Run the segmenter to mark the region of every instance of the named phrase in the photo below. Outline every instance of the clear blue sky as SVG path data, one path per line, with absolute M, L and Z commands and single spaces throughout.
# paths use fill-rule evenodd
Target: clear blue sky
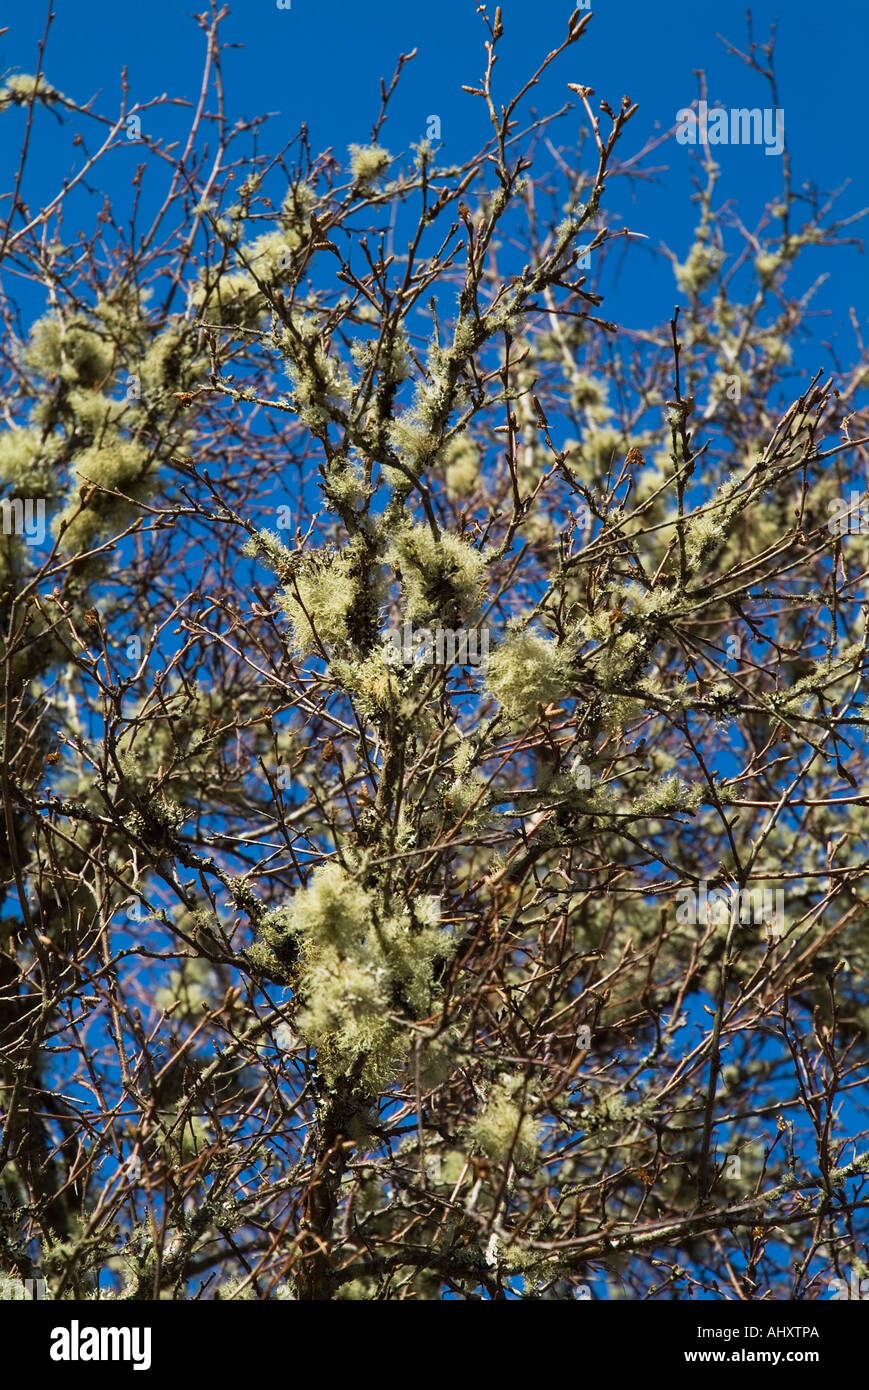
M 460 91 L 482 71 L 485 32 L 472 0 L 441 0 L 436 6 L 387 0 L 375 5 L 299 0 L 281 11 L 274 0 L 247 0 L 232 7 L 224 26 L 224 76 L 230 116 L 274 113 L 259 149 L 278 149 L 307 121 L 314 151 L 330 145 L 343 160 L 350 141 L 365 142 L 378 106 L 378 78 L 391 75 L 399 51 L 419 50 L 401 85 L 381 140 L 396 154 L 421 137 L 429 114 L 441 116 L 444 160 L 459 160 L 475 151 L 486 132 L 481 102 Z M 716 32 L 745 47 L 745 6 L 738 0 L 715 4 L 598 0 L 586 38 L 566 54 L 534 96 L 541 113 L 570 98 L 567 81 L 586 82 L 616 107 L 625 91 L 641 105 L 622 151 L 632 153 L 698 95 L 696 68 L 708 73 L 710 101 L 726 106 L 768 106 L 766 83 L 727 53 Z M 756 40 L 766 41 L 771 20 L 778 19 L 777 67 L 796 187 L 810 178 L 823 190 L 852 182 L 839 207 L 850 214 L 869 202 L 866 155 L 869 122 L 865 98 L 866 55 L 869 50 L 869 7 L 864 1 L 762 0 L 754 6 Z M 144 101 L 164 93 L 197 98 L 204 41 L 191 7 L 171 0 L 125 5 L 109 0 L 57 0 L 45 71 L 54 85 L 81 102 L 102 91 L 95 105 L 107 115 L 118 109 L 120 69 L 127 65 L 133 98 Z M 692 240 L 691 153 L 671 141 L 651 159 L 661 181 L 622 189 L 617 200 L 631 227 L 650 238 L 617 273 L 614 256 L 603 314 L 645 328 L 671 314 L 677 292 L 670 269 L 653 256 L 664 239 L 683 259 Z M 505 31 L 497 70 L 502 92 L 512 91 L 538 58 L 564 36 L 572 0 L 503 0 Z M 718 201 L 733 200 L 748 227 L 780 185 L 781 161 L 755 146 L 718 149 L 722 171 Z M 830 313 L 818 336 L 844 333 L 843 356 L 853 352 L 846 310 L 854 303 L 864 321 L 868 307 L 866 261 L 854 248 L 836 255 L 818 251 L 815 267 L 830 274 L 816 305 Z M 42 113 L 38 130 L 38 158 L 24 196 L 35 204 L 77 166 L 77 154 L 50 115 Z M 9 18 L 9 32 L 0 37 L 0 73 L 32 71 L 46 6 L 30 2 Z M 105 192 L 129 199 L 129 177 L 143 149 L 131 143 L 102 164 L 93 215 Z M 0 187 L 9 189 L 24 113 L 7 110 L 0 122 Z M 154 113 L 160 133 L 184 133 L 186 112 Z M 581 116 L 577 110 L 560 123 L 556 143 L 575 142 Z

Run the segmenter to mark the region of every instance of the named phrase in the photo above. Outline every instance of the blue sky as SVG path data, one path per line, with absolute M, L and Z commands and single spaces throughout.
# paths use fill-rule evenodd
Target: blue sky
M 444 161 L 471 155 L 488 133 L 482 103 L 460 90 L 482 73 L 485 30 L 473 0 L 442 0 L 436 7 L 386 0 L 376 6 L 291 0 L 291 10 L 278 9 L 276 0 L 255 0 L 233 7 L 223 26 L 223 71 L 229 117 L 273 116 L 260 137 L 260 149 L 277 150 L 307 121 L 314 151 L 330 145 L 341 160 L 350 141 L 365 143 L 378 108 L 378 79 L 391 76 L 399 51 L 419 50 L 402 81 L 381 139 L 395 154 L 422 137 L 429 114 L 441 117 Z M 584 39 L 565 54 L 532 96 L 540 113 L 571 99 L 567 81 L 587 83 L 616 108 L 624 92 L 640 104 L 621 151 L 628 156 L 675 121 L 677 111 L 698 96 L 696 69 L 707 71 L 710 102 L 729 107 L 770 105 L 765 81 L 728 53 L 716 33 L 746 48 L 745 8 L 740 0 L 715 5 L 599 0 Z M 838 207 L 851 215 L 868 201 L 861 188 L 869 123 L 864 95 L 869 9 L 861 0 L 841 0 L 834 10 L 805 0 L 763 0 L 753 7 L 755 39 L 765 43 L 771 22 L 779 21 L 776 62 L 795 186 L 812 179 L 823 191 L 851 183 Z M 193 101 L 198 97 L 204 41 L 191 7 L 169 0 L 122 8 L 112 0 L 57 0 L 45 66 L 49 82 L 82 102 L 101 92 L 95 107 L 109 116 L 118 109 L 121 69 L 127 66 L 132 97 L 143 102 L 166 93 Z M 648 237 L 626 262 L 610 257 L 605 314 L 633 327 L 646 327 L 670 315 L 677 293 L 670 266 L 656 254 L 665 240 L 683 260 L 692 241 L 691 152 L 671 141 L 649 160 L 660 171 L 656 181 L 621 187 L 617 202 L 630 227 Z M 566 30 L 571 0 L 503 0 L 505 36 L 498 49 L 500 94 L 511 93 Z M 730 201 L 750 228 L 781 185 L 781 160 L 754 146 L 719 148 L 718 205 Z M 828 312 L 819 337 L 846 333 L 845 356 L 853 343 L 846 313 L 852 304 L 866 320 L 866 262 L 854 247 L 834 256 L 818 251 L 817 264 L 829 276 L 815 306 Z M 35 204 L 77 166 L 77 155 L 50 115 L 41 114 L 36 160 L 24 195 Z M 0 39 L 0 73 L 32 71 L 46 7 L 22 6 Z M 132 144 L 101 164 L 98 196 L 129 197 L 129 179 L 143 148 Z M 24 113 L 5 112 L 0 187 L 8 188 L 18 152 L 15 126 Z M 159 133 L 183 135 L 187 112 L 153 112 Z M 574 145 L 584 116 L 576 109 L 557 127 L 556 144 Z

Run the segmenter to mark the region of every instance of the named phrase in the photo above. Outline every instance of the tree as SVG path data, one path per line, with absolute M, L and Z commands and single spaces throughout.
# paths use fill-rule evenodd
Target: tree
M 494 69 L 505 25 L 486 13 L 486 74 L 472 94 L 492 120 L 487 147 L 454 166 L 426 139 L 401 161 L 382 143 L 389 101 L 411 54 L 401 56 L 366 143 L 314 157 L 306 130 L 272 158 L 225 117 L 216 8 L 198 17 L 207 47 L 204 83 L 183 148 L 151 140 L 136 106 L 108 119 L 36 76 L 7 79 L 0 119 L 21 119 L 22 175 L 49 121 L 73 124 L 80 172 L 34 214 L 18 180 L 3 225 L 5 425 L 2 433 L 3 911 L 0 959 L 0 1267 L 8 1280 L 38 1278 L 63 1297 L 179 1298 L 403 1299 L 606 1296 L 820 1298 L 831 1279 L 865 1274 L 868 1151 L 861 1102 L 869 1018 L 863 841 L 867 830 L 863 612 L 866 353 L 858 336 L 852 367 L 804 367 L 806 303 L 788 288 L 805 248 L 841 245 L 849 220 L 783 186 L 759 234 L 720 216 L 712 151 L 700 147 L 694 246 L 675 270 L 679 303 L 669 323 L 638 334 L 603 319 L 600 286 L 611 253 L 635 244 L 617 201 L 644 163 L 620 151 L 637 106 L 568 83 L 590 131 L 586 149 L 551 153 L 557 118 L 526 114 L 537 80 L 570 67 L 590 18 L 578 11 L 520 92 L 505 102 Z M 109 150 L 133 132 L 144 147 L 128 207 L 105 205 L 90 236 L 65 233 L 64 217 Z M 145 166 L 167 173 L 161 201 L 139 200 Z M 744 56 L 776 94 L 771 45 Z M 39 284 L 40 312 L 15 289 Z

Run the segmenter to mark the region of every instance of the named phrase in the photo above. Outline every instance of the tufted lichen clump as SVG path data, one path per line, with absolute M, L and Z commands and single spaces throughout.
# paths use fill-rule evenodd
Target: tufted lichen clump
M 29 74 L 20 73 L 10 75 L 0 90 L 0 110 L 9 105 L 25 106 L 36 100 L 47 105 L 64 101 L 63 94 L 46 81 L 45 77 L 41 75 L 38 78 Z
M 63 513 L 58 517 L 57 526 L 65 550 L 86 549 L 106 522 L 120 524 L 126 512 L 124 501 L 103 493 L 116 490 L 127 496 L 135 496 L 147 470 L 149 455 L 148 447 L 134 440 L 124 440 L 114 436 L 106 439 L 103 444 L 90 446 L 74 460 L 73 475 L 82 485 L 80 493 L 73 495 Z
M 492 1088 L 482 1109 L 468 1127 L 468 1138 L 472 1148 L 497 1162 L 505 1162 L 510 1156 L 518 1168 L 528 1170 L 534 1167 L 538 1158 L 540 1138 L 537 1125 L 532 1116 L 524 1111 L 516 1095 L 522 1080 L 503 1073 Z
M 46 496 L 54 490 L 55 484 L 52 462 L 59 451 L 61 442 L 51 437 L 44 439 L 41 431 L 28 427 L 14 427 L 0 431 L 0 478 L 7 486 L 3 492 L 28 496 Z
M 290 581 L 283 590 L 279 601 L 291 624 L 293 647 L 302 657 L 322 646 L 329 650 L 344 647 L 353 640 L 357 625 L 364 622 L 365 615 L 373 623 L 382 583 L 376 575 L 367 583 L 363 564 L 364 550 L 358 542 L 352 541 L 343 550 L 327 549 L 309 554 L 297 565 Z
M 633 808 L 638 814 L 651 815 L 668 812 L 693 814 L 700 804 L 702 797 L 702 787 L 698 784 L 692 786 L 674 773 L 660 780 L 652 783 L 638 796 L 634 799 Z
M 395 664 L 395 656 L 389 647 L 375 648 L 364 661 L 333 659 L 330 664 L 330 673 L 353 698 L 356 710 L 362 717 L 378 722 L 395 714 L 401 703 L 402 683 Z
M 489 659 L 485 684 L 509 718 L 516 724 L 529 723 L 538 717 L 539 709 L 563 698 L 569 685 L 569 657 L 552 639 L 532 629 L 511 632 Z
M 386 172 L 392 157 L 385 148 L 376 145 L 362 146 L 352 143 L 349 147 L 351 172 L 356 183 L 365 188 Z
M 480 449 L 466 433 L 453 438 L 445 448 L 443 456 L 446 465 L 445 478 L 448 492 L 451 498 L 463 498 L 471 494 L 480 480 Z
M 445 533 L 436 539 L 427 525 L 423 523 L 413 526 L 405 526 L 392 538 L 388 558 L 400 575 L 405 599 L 405 614 L 409 621 L 423 623 L 439 620 L 446 626 L 455 626 L 468 616 L 478 597 L 486 558 L 481 552 L 457 536 Z
M 73 320 L 65 326 L 55 315 L 47 315 L 35 323 L 31 331 L 28 343 L 22 354 L 22 361 L 43 377 L 58 376 L 70 386 L 81 385 L 97 389 L 111 376 L 114 351 L 111 342 L 83 321 Z
M 453 951 L 451 932 L 440 925 L 438 899 L 424 896 L 407 907 L 385 902 L 377 891 L 363 888 L 342 866 L 331 862 L 315 870 L 307 887 L 299 891 L 287 907 L 267 916 L 260 929 L 264 940 L 279 959 L 297 953 L 298 961 L 294 978 L 301 1006 L 295 1018 L 296 1033 L 317 1051 L 318 1064 L 329 1085 L 348 1075 L 364 1090 L 374 1093 L 397 1076 L 416 1035 L 403 1021 L 423 1020 L 431 1013 L 437 993 L 435 970 Z

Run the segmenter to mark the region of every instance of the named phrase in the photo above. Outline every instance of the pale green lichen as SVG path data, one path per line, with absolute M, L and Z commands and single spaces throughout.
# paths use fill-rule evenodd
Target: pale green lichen
M 242 548 L 243 553 L 261 560 L 271 568 L 275 573 L 283 578 L 288 578 L 294 571 L 294 553 L 289 550 L 275 533 L 263 529 L 249 537 Z
M 135 364 L 135 371 L 140 379 L 142 392 L 146 399 L 166 391 L 187 390 L 193 385 L 198 374 L 195 358 L 193 338 L 188 329 L 172 326 L 153 337 L 139 362 Z
M 354 627 L 367 613 L 373 621 L 382 586 L 375 575 L 366 586 L 364 560 L 364 545 L 355 539 L 342 550 L 330 549 L 311 553 L 295 566 L 293 578 L 282 591 L 279 601 L 291 624 L 293 648 L 303 656 L 323 645 L 328 650 L 347 646 L 353 639 Z
M 199 1022 L 202 1017 L 202 1008 L 219 995 L 219 984 L 212 965 L 207 961 L 194 956 L 184 961 L 180 970 L 170 972 L 166 986 L 155 992 L 154 1001 L 156 1007 L 171 1014 L 176 1021 Z
M 427 524 L 405 525 L 392 537 L 388 552 L 388 560 L 400 574 L 405 601 L 404 612 L 409 622 L 426 624 L 438 619 L 444 626 L 454 628 L 469 614 L 478 600 L 485 563 L 484 554 L 459 537 L 448 533 L 435 537 Z
M 73 472 L 79 479 L 104 489 L 121 489 L 139 478 L 148 458 L 149 452 L 148 447 L 139 441 L 110 438 L 102 445 L 93 445 L 77 456 L 73 463 Z
M 731 499 L 736 487 L 735 482 L 730 478 L 721 487 L 715 500 L 717 505 L 708 506 L 691 515 L 685 523 L 684 532 L 686 556 L 692 571 L 698 569 L 726 544 L 733 520 L 738 513 L 737 506 Z
M 112 344 L 83 322 L 75 320 L 65 325 L 54 315 L 47 315 L 34 324 L 27 344 L 22 353 L 22 362 L 42 377 L 59 376 L 71 386 L 79 386 L 99 390 L 111 377 L 114 353 Z
M 774 281 L 776 273 L 786 261 L 782 255 L 775 253 L 761 253 L 755 260 L 754 265 L 759 280 L 764 287 L 770 286 Z
M 367 187 L 386 172 L 391 161 L 391 156 L 385 148 L 376 145 L 362 146 L 352 143 L 349 147 L 351 173 L 356 183 L 363 187 Z
M 357 711 L 362 717 L 378 721 L 388 716 L 399 707 L 402 691 L 399 677 L 394 668 L 390 648 L 377 648 L 363 661 L 349 661 L 341 659 L 333 659 L 330 664 L 331 674 L 352 697 Z
M 637 814 L 650 816 L 667 812 L 681 812 L 691 814 L 696 810 L 702 800 L 703 790 L 700 785 L 691 786 L 677 775 L 671 775 L 652 783 L 638 796 L 633 799 L 632 808 Z
M 510 1156 L 518 1168 L 528 1170 L 534 1167 L 538 1159 L 540 1139 L 537 1125 L 531 1115 L 525 1112 L 517 1097 L 522 1081 L 504 1074 L 492 1088 L 484 1106 L 468 1127 L 468 1138 L 472 1148 L 497 1162 L 505 1163 Z
M 323 435 L 334 418 L 336 406 L 340 409 L 348 402 L 353 392 L 353 385 L 346 367 L 338 358 L 329 354 L 324 340 L 322 322 L 316 314 L 295 312 L 292 318 L 292 332 L 284 333 L 278 344 L 285 358 L 287 374 L 293 387 L 293 406 L 300 419 L 312 433 Z
M 440 437 L 419 415 L 417 407 L 410 407 L 393 420 L 389 428 L 389 441 L 402 460 L 411 466 L 417 471 L 427 466 L 437 453 L 440 446 Z
M 281 205 L 281 223 L 287 232 L 291 232 L 308 226 L 310 213 L 318 202 L 316 190 L 302 179 L 291 183 Z
M 251 275 L 245 271 L 221 275 L 210 287 L 203 284 L 194 286 L 190 294 L 191 306 L 198 311 L 203 321 L 220 326 L 254 329 L 260 324 L 268 306 Z
M 510 633 L 490 657 L 486 677 L 486 686 L 509 717 L 516 723 L 530 722 L 538 716 L 540 709 L 564 697 L 570 683 L 568 655 L 551 639 L 532 629 Z
M 408 379 L 413 373 L 409 341 L 403 329 L 399 328 L 393 335 L 391 339 L 385 342 L 381 338 L 361 339 L 352 343 L 350 349 L 354 363 L 362 372 L 376 371 L 381 381 L 393 384 L 398 384 Z
M 478 447 L 469 435 L 463 433 L 451 440 L 444 450 L 443 457 L 446 467 L 445 476 L 448 493 L 453 498 L 458 499 L 470 496 L 480 479 L 480 452 Z
M 700 240 L 693 245 L 685 262 L 674 266 L 675 274 L 680 287 L 693 294 L 697 294 L 707 287 L 716 277 L 726 256 L 724 252 L 705 241 Z
M 76 435 L 93 439 L 103 436 L 107 430 L 114 433 L 114 427 L 127 408 L 126 403 L 113 400 L 102 393 L 91 389 L 76 388 L 69 391 L 66 402 L 75 419 Z
M 574 409 L 586 409 L 590 407 L 599 407 L 605 403 L 605 386 L 593 378 L 581 372 L 576 372 L 571 376 L 570 389 L 570 401 Z
M 602 699 L 599 716 L 601 726 L 604 731 L 627 727 L 634 721 L 640 718 L 643 712 L 643 704 L 638 700 L 631 697 L 615 695 L 609 695 Z
M 341 513 L 346 509 L 355 510 L 359 508 L 369 491 L 362 468 L 358 460 L 343 458 L 336 461 L 329 470 L 328 475 L 321 485 L 325 496 L 332 506 Z
M 368 923 L 374 897 L 360 887 L 338 863 L 331 863 L 316 870 L 309 888 L 296 894 L 291 909 L 281 909 L 265 917 L 261 931 L 264 940 L 273 947 L 280 948 L 291 934 L 344 951 L 351 951 L 359 937 L 360 923 Z
M 23 496 L 47 496 L 54 492 L 56 485 L 52 460 L 62 450 L 62 441 L 54 438 L 43 439 L 41 432 L 32 428 L 14 427 L 0 432 L 0 478 L 6 486 L 4 492 L 12 491 Z
M 487 780 L 478 772 L 472 771 L 458 776 L 447 786 L 442 799 L 443 809 L 449 821 L 454 824 L 461 821 L 463 831 L 467 833 L 484 827 L 489 823 L 490 817 L 486 796 Z
M 601 428 L 591 427 L 586 433 L 582 443 L 583 455 L 596 470 L 605 470 L 610 467 L 614 459 L 626 452 L 626 446 L 623 434 L 619 431 L 608 427 Z
M 266 942 L 280 957 L 292 942 L 299 954 L 296 984 L 301 1006 L 295 1018 L 296 1033 L 317 1051 L 318 1064 L 329 1082 L 352 1075 L 359 1086 L 374 1092 L 396 1077 L 413 1043 L 413 1031 L 402 1023 L 429 1015 L 435 995 L 434 970 L 454 949 L 450 932 L 440 925 L 438 899 L 422 897 L 409 907 L 386 905 L 374 891 L 363 889 L 347 871 L 336 863 L 316 869 L 307 887 L 298 892 L 288 907 L 268 916 L 261 927 Z
M 302 244 L 303 234 L 297 231 L 288 233 L 272 232 L 264 234 L 243 247 L 239 257 L 243 264 L 259 281 L 266 282 L 291 273 L 290 253 Z
M 789 365 L 792 360 L 792 350 L 790 344 L 780 338 L 773 335 L 763 335 L 759 341 L 758 346 L 765 354 L 767 361 L 779 365 Z
M 134 498 L 140 493 L 149 462 L 149 448 L 138 441 L 121 439 L 116 436 L 105 439 L 101 445 L 92 445 L 76 456 L 71 466 L 74 488 L 68 503 L 53 525 L 53 530 L 60 538 L 62 547 L 69 552 L 87 548 L 101 530 L 120 527 L 127 518 L 130 508 L 126 498 Z M 102 489 L 120 491 L 125 497 L 117 498 L 106 494 Z
M 686 556 L 692 569 L 700 566 L 702 562 L 710 557 L 723 543 L 725 538 L 721 530 L 720 520 L 712 508 L 702 514 L 690 518 L 685 527 L 685 542 Z
M 38 79 L 31 74 L 10 74 L 0 91 L 0 108 L 11 105 L 28 105 L 33 99 L 47 104 L 52 104 L 65 99 L 61 93 L 47 82 L 44 76 L 40 75 Z
M 637 673 L 645 658 L 648 648 L 648 639 L 643 632 L 629 631 L 613 636 L 599 654 L 595 666 L 595 673 L 600 689 L 607 691 L 618 691 L 619 687 L 629 683 Z

